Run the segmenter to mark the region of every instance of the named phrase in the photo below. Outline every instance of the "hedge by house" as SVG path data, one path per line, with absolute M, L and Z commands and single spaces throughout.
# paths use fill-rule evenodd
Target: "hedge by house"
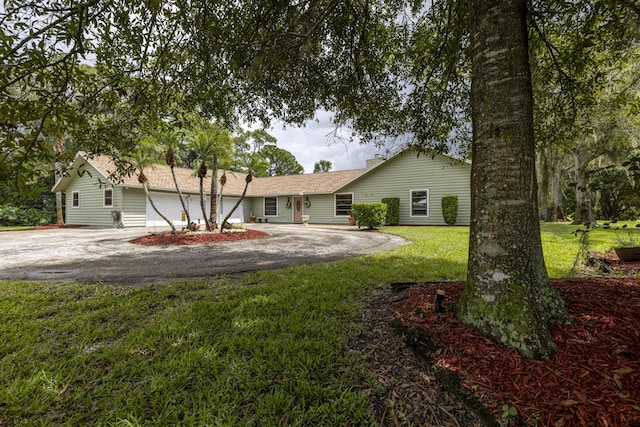
M 396 225 L 399 223 L 400 213 L 400 199 L 396 197 L 391 197 L 389 198 L 383 198 L 381 203 L 385 204 L 387 209 L 386 214 L 385 224 L 390 225 Z
M 356 225 L 359 227 L 366 227 L 372 229 L 378 228 L 384 224 L 385 222 L 387 208 L 384 203 L 363 203 L 359 204 L 353 204 L 351 210 L 351 215 L 356 221 Z
M 441 201 L 441 205 L 443 217 L 447 225 L 453 225 L 456 223 L 458 212 L 458 195 L 443 195 Z

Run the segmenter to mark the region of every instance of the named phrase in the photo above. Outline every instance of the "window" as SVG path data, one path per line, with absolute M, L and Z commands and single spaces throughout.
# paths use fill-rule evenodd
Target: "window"
M 113 207 L 113 189 L 111 188 L 105 188 L 104 191 L 103 206 L 106 207 Z
M 264 200 L 264 215 L 267 216 L 277 216 L 277 197 L 265 197 Z
M 428 190 L 411 190 L 411 216 L 428 216 L 429 209 L 428 198 Z
M 73 191 L 72 194 L 72 207 L 74 208 L 78 208 L 79 206 L 79 192 L 77 191 Z
M 347 194 L 335 194 L 335 216 L 349 216 L 351 209 L 353 201 L 353 193 Z

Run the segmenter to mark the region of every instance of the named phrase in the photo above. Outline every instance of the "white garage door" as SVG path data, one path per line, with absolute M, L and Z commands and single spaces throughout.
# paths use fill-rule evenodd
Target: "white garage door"
M 154 203 L 161 213 L 171 220 L 176 228 L 180 228 L 187 225 L 182 220 L 182 206 L 177 194 L 166 193 L 150 192 L 152 198 Z M 188 195 L 185 200 L 192 221 L 204 223 L 199 195 Z M 147 212 L 147 226 L 167 226 L 167 224 L 155 211 L 147 199 L 146 214 Z M 219 207 L 220 217 L 218 223 L 224 218 L 233 207 L 239 198 L 235 197 L 223 197 Z M 230 223 L 242 223 L 242 202 L 229 220 Z M 209 211 L 209 199 L 205 198 L 205 209 L 208 214 Z

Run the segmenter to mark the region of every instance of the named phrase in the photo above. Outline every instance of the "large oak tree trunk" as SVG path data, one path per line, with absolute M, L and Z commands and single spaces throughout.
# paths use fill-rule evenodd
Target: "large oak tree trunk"
M 526 18 L 527 0 L 469 0 L 472 65 L 472 90 L 471 97 L 473 130 L 472 201 L 469 258 L 466 286 L 457 306 L 457 313 L 462 322 L 507 345 L 517 349 L 527 357 L 546 359 L 552 357 L 556 347 L 548 328 L 548 322 L 555 320 L 570 321 L 565 304 L 550 284 L 543 258 L 538 217 L 533 126 L 533 99 L 528 58 Z

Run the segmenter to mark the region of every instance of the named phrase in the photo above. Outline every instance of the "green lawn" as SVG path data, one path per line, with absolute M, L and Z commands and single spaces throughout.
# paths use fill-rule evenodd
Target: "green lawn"
M 25 230 L 33 227 L 31 226 L 0 226 L 0 232 L 5 231 L 10 231 Z
M 171 285 L 122 288 L 103 285 L 81 286 L 67 283 L 49 284 L 0 281 L 0 425 L 43 426 L 91 424 L 109 426 L 166 425 L 365 425 L 373 423 L 366 415 L 366 399 L 357 388 L 367 381 L 374 392 L 381 390 L 367 374 L 366 360 L 359 354 L 347 351 L 347 341 L 358 332 L 363 293 L 393 281 L 463 280 L 465 274 L 468 231 L 466 227 L 395 227 L 384 230 L 411 239 L 414 243 L 387 253 L 329 263 L 247 274 L 237 278 L 214 278 L 205 282 L 182 282 Z M 578 250 L 578 237 L 571 234 L 577 227 L 557 224 L 543 226 L 544 247 L 550 274 L 555 278 L 567 274 Z M 589 233 L 595 249 L 606 250 L 615 244 L 615 233 L 598 229 Z M 632 229 L 633 233 L 640 237 L 640 229 Z

